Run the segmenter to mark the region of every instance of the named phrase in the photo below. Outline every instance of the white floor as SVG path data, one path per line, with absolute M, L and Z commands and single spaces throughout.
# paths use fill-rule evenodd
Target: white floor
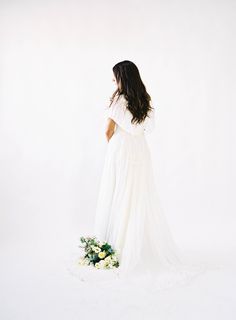
M 143 288 L 137 284 L 133 287 L 115 287 L 104 291 L 99 286 L 82 282 L 67 272 L 63 251 L 59 254 L 60 250 L 55 251 L 55 255 L 45 249 L 45 255 L 37 253 L 32 245 L 27 248 L 9 246 L 1 249 L 0 282 L 0 320 L 47 320 L 104 319 L 151 319 L 212 320 L 236 320 L 236 260 L 233 256 L 228 254 L 221 259 L 218 255 L 217 260 L 223 262 L 225 266 L 202 275 L 186 287 L 172 289 L 154 294 L 151 288 Z

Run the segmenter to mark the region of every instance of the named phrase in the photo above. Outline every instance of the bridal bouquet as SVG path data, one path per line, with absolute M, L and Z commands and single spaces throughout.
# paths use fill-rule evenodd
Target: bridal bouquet
M 82 244 L 80 247 L 79 245 L 79 247 L 84 249 L 85 253 L 85 255 L 79 259 L 79 264 L 82 265 L 88 265 L 92 264 L 95 268 L 100 269 L 109 269 L 117 267 L 119 267 L 119 262 L 115 251 L 111 246 L 111 245 L 106 242 L 101 242 L 96 239 L 96 237 L 81 237 L 80 240 Z

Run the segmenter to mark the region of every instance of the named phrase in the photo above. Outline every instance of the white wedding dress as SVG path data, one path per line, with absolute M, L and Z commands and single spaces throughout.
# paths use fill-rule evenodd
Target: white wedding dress
M 122 94 L 119 99 L 114 101 L 110 108 L 106 109 L 106 117 L 113 119 L 116 123 L 116 129 L 108 144 L 101 178 L 96 210 L 93 236 L 102 241 L 107 241 L 116 250 L 120 263 L 120 267 L 110 270 L 98 270 L 93 267 L 74 265 L 74 272 L 85 281 L 107 280 L 132 279 L 140 281 L 150 281 L 152 285 L 158 288 L 165 288 L 180 284 L 184 284 L 206 270 L 206 266 L 200 263 L 191 264 L 184 260 L 183 256 L 173 239 L 160 202 L 155 184 L 150 151 L 145 134 L 153 131 L 155 127 L 155 109 L 153 109 L 143 123 L 137 125 L 131 124 L 132 113 L 126 108 L 127 102 Z

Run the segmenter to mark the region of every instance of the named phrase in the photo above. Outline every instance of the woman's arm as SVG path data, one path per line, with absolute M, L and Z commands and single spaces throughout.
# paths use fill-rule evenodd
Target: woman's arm
M 108 120 L 105 134 L 106 134 L 107 141 L 109 142 L 110 139 L 114 133 L 115 126 L 116 124 L 114 120 L 110 118 L 108 118 Z

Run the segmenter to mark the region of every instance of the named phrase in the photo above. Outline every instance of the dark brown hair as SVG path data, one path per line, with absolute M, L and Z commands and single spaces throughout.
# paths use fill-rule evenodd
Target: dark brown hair
M 151 101 L 151 97 L 147 92 L 145 86 L 142 81 L 139 71 L 137 67 L 132 61 L 125 60 L 116 64 L 112 69 L 118 85 L 118 87 L 113 94 L 111 98 L 111 105 L 117 95 L 117 100 L 123 94 L 128 103 L 127 102 L 127 107 L 130 111 L 132 113 L 133 117 L 131 121 L 133 123 L 139 123 L 143 122 L 148 115 L 149 111 L 154 108 L 150 105 Z

